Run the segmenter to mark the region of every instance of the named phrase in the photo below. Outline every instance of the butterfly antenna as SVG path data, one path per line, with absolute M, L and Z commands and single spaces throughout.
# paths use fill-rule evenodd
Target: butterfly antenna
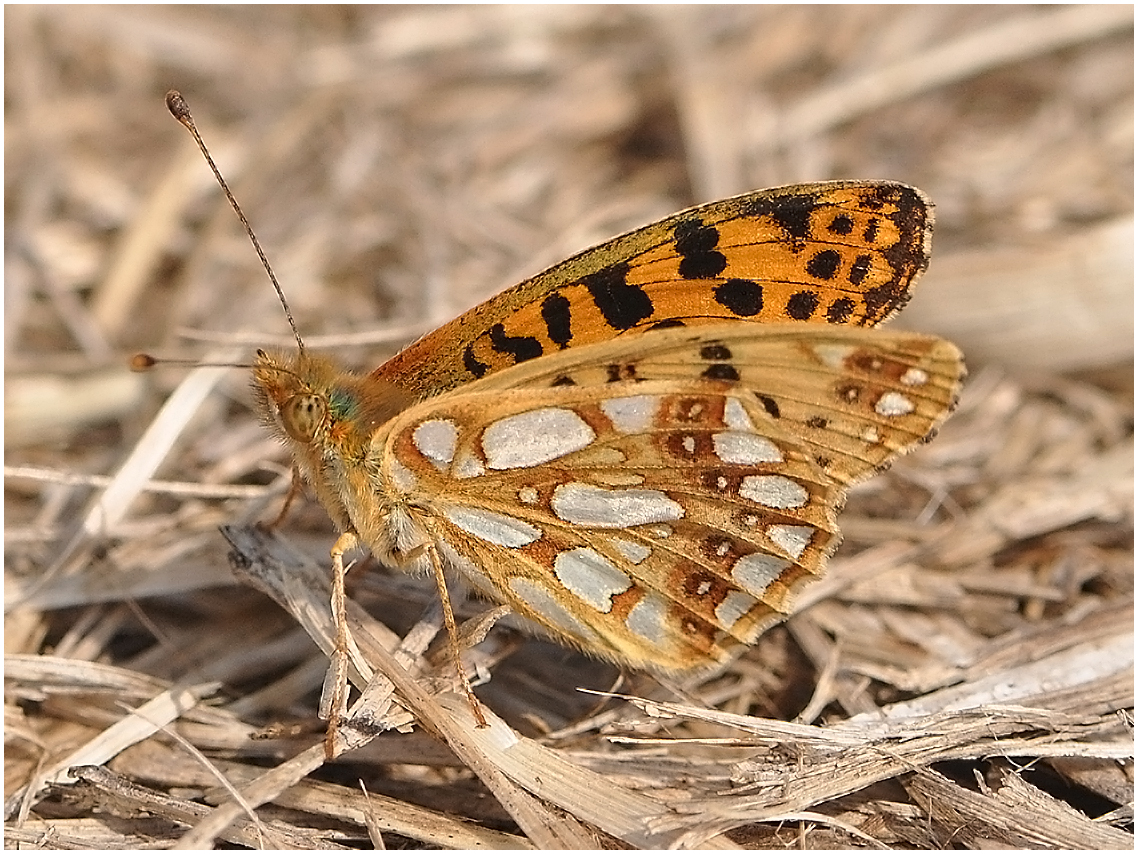
M 195 124 L 188 106 L 181 93 L 176 90 L 170 90 L 166 96 L 166 105 L 173 116 L 190 132 L 249 237 L 276 292 L 301 353 L 305 352 L 305 346 L 284 293 L 251 226 L 211 156 Z
M 240 368 L 275 371 L 296 378 L 303 386 L 304 380 L 300 375 L 286 367 L 262 362 L 251 363 L 231 362 L 204 362 L 194 359 L 185 359 L 161 357 L 157 357 L 145 352 L 140 352 L 133 355 L 129 363 L 130 370 L 137 373 L 144 373 L 160 365 L 180 365 L 197 368 L 201 367 Z M 264 351 L 258 349 L 258 357 L 264 357 Z

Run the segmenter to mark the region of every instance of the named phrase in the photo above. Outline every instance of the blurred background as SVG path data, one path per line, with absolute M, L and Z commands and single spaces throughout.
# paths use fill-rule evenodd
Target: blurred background
M 167 114 L 161 98 L 170 87 L 180 89 L 260 236 L 308 335 L 404 324 L 404 339 L 588 244 L 686 206 L 765 186 L 833 178 L 894 178 L 923 188 L 938 206 L 933 264 L 904 323 L 956 337 L 970 356 L 1052 368 L 1098 367 L 1129 358 L 1131 310 L 1111 278 L 1127 280 L 1133 193 L 1132 19 L 1118 6 L 1016 7 L 189 7 L 12 8 L 6 14 L 6 346 L 10 370 L 44 369 L 47 356 L 111 362 L 132 348 L 171 344 L 177 329 L 283 331 L 257 265 L 187 135 Z M 1040 336 L 1049 315 L 1068 347 Z
M 132 351 L 242 362 L 256 345 L 291 343 L 281 311 L 254 254 L 191 140 L 164 108 L 165 91 L 177 87 L 263 244 L 306 336 L 356 367 L 372 367 L 412 339 L 490 295 L 592 243 L 696 203 L 772 185 L 837 178 L 890 178 L 919 186 L 935 201 L 937 218 L 931 267 L 897 325 L 943 335 L 963 347 L 975 381 L 991 389 L 1006 376 L 1083 401 L 1090 420 L 1133 406 L 1133 6 L 58 6 L 5 6 L 5 577 L 7 598 L 32 594 L 37 605 L 6 621 L 6 652 L 63 651 L 124 662 L 146 645 L 102 647 L 129 623 L 135 597 L 232 585 L 217 524 L 272 516 L 272 499 L 248 500 L 287 474 L 287 462 L 252 414 L 244 371 L 230 371 L 208 381 L 159 455 L 112 499 L 102 492 L 185 373 L 177 367 L 137 376 L 124 367 Z M 201 631 L 239 606 L 220 596 L 187 600 L 179 620 Z M 321 509 L 309 502 L 295 525 L 311 528 L 314 555 L 332 541 Z M 138 496 L 149 476 L 205 491 Z

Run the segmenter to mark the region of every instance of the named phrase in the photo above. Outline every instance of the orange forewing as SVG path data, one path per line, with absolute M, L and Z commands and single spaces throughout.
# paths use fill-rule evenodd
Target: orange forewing
M 665 326 L 694 325 L 735 320 L 765 323 L 798 321 L 874 327 L 904 306 L 915 280 L 928 264 L 932 206 L 920 191 L 899 183 L 865 181 L 816 183 L 763 190 L 695 207 L 593 247 L 490 299 L 420 339 L 371 374 L 406 389 L 413 398 L 422 399 L 542 355 Z

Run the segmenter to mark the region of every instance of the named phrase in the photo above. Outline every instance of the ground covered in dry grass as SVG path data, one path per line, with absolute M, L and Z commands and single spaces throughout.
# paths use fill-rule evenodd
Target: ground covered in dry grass
M 5 8 L 5 843 L 18 848 L 251 847 L 1133 847 L 1133 7 L 10 7 Z M 328 657 L 327 551 L 335 536 L 320 506 L 306 501 L 274 537 L 248 527 L 275 514 L 288 484 L 287 460 L 251 413 L 246 371 L 172 368 L 141 376 L 124 367 L 134 349 L 209 361 L 246 361 L 254 346 L 291 343 L 265 278 L 198 154 L 161 102 L 169 87 L 182 90 L 280 275 L 308 341 L 364 367 L 499 289 L 595 241 L 694 203 L 774 184 L 833 178 L 895 178 L 923 188 L 938 205 L 932 265 L 899 325 L 948 336 L 964 349 L 972 373 L 958 411 L 933 443 L 854 491 L 841 520 L 846 539 L 825 579 L 804 592 L 799 613 L 716 677 L 667 686 L 497 627 L 470 653 L 492 726 L 477 730 L 454 689 L 433 586 L 369 564 L 353 569 L 349 587 L 366 666 L 390 675 L 370 684 L 359 747 L 327 763 L 315 712 Z M 487 606 L 468 601 L 460 616 L 478 617 Z

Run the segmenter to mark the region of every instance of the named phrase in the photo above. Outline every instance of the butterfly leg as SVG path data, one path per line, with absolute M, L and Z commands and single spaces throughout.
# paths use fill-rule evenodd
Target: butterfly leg
M 472 712 L 479 728 L 484 728 L 488 726 L 480 704 L 473 692 L 469 680 L 462 662 L 456 622 L 448 592 L 441 559 L 435 545 L 431 543 L 425 547 L 429 555 L 441 601 L 445 623 L 449 637 L 453 662 Z
M 284 522 L 292 505 L 303 489 L 302 479 L 298 468 L 294 465 L 291 470 L 291 480 L 289 490 L 279 513 L 267 527 L 270 531 L 275 530 Z
M 334 744 L 336 733 L 341 725 L 346 712 L 349 692 L 347 679 L 349 658 L 355 645 L 349 630 L 346 604 L 344 554 L 359 545 L 358 535 L 350 530 L 340 535 L 332 549 L 331 607 L 336 633 L 335 644 L 322 695 L 321 716 L 328 720 L 325 741 L 325 756 L 330 759 L 335 757 Z

